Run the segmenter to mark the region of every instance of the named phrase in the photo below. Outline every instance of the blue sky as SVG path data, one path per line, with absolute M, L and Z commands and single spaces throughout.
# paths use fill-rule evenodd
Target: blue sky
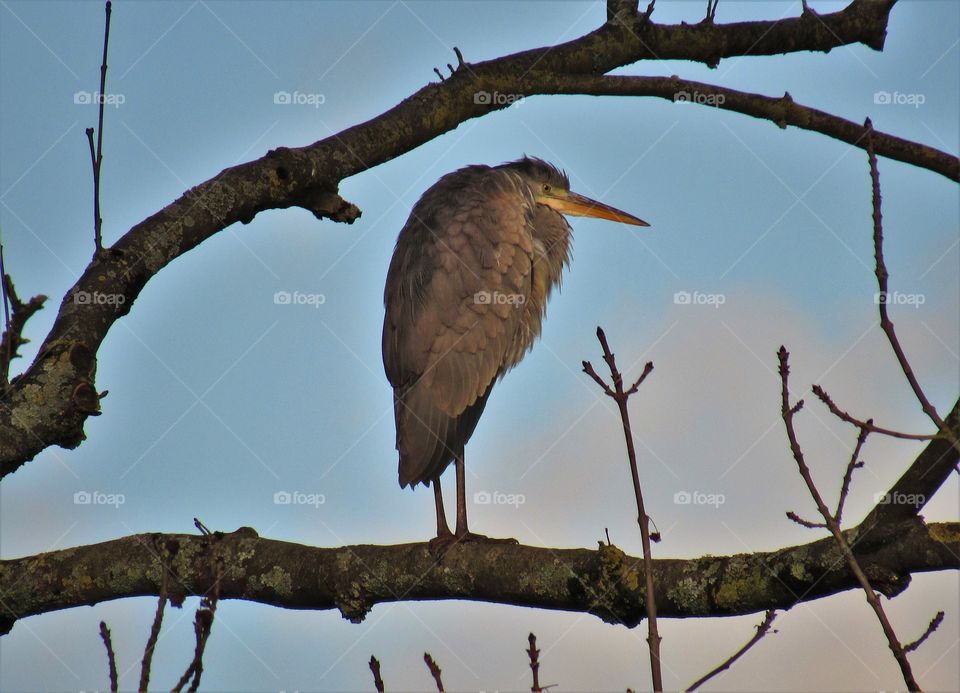
M 600 361 L 593 329 L 602 324 L 629 376 L 653 359 L 657 369 L 631 404 L 648 509 L 665 536 L 654 555 L 672 557 L 766 550 L 817 538 L 784 518 L 784 510 L 813 514 L 779 426 L 775 349 L 784 343 L 792 352 L 797 396 L 818 381 L 847 409 L 911 431 L 929 431 L 876 324 L 867 166 L 863 152 L 818 135 L 712 109 L 657 99 L 533 97 L 452 131 L 393 161 L 344 181 L 340 193 L 364 211 L 353 226 L 318 221 L 302 210 L 273 211 L 228 229 L 173 263 L 147 285 L 130 314 L 113 327 L 99 355 L 97 387 L 111 391 L 77 450 L 50 449 L 3 482 L 0 545 L 4 559 L 149 531 L 193 532 L 192 517 L 225 532 L 249 524 L 264 536 L 323 546 L 424 541 L 434 533 L 431 492 L 398 489 L 390 390 L 381 366 L 382 287 L 393 244 L 414 202 L 440 175 L 470 163 L 494 164 L 531 153 L 567 169 L 574 189 L 634 213 L 653 225 L 640 230 L 596 220 L 574 219 L 573 263 L 549 309 L 541 343 L 496 389 L 467 452 L 468 490 L 522 494 L 520 506 L 471 506 L 472 529 L 537 545 L 592 547 L 608 527 L 614 542 L 635 555 L 640 549 L 618 418 L 578 366 L 584 358 Z M 453 61 L 455 44 L 471 62 L 572 39 L 605 21 L 602 2 L 117 3 L 113 13 L 107 93 L 117 96 L 106 114 L 102 203 L 106 244 L 216 172 L 280 146 L 303 146 L 375 116 L 436 78 L 432 69 Z M 431 685 L 421 653 L 433 653 L 450 688 L 527 689 L 526 634 L 538 633 L 544 679 L 570 691 L 649 686 L 643 629 L 613 628 L 589 616 L 454 602 L 380 605 L 358 626 L 331 612 L 294 612 L 224 601 L 208 648 L 204 685 L 216 689 L 371 690 L 366 661 L 376 653 L 389 688 L 412 689 Z M 52 298 L 28 326 L 24 367 L 92 253 L 92 182 L 84 128 L 96 124 L 96 109 L 74 96 L 98 85 L 103 13 L 101 3 L 4 2 L 0 9 L 0 214 L 7 265 L 22 297 L 44 292 Z M 716 70 L 681 62 L 645 62 L 616 71 L 623 74 L 673 75 L 776 96 L 788 90 L 796 101 L 953 153 L 958 150 L 958 4 L 904 1 L 894 9 L 883 54 L 858 45 L 818 54 L 724 60 Z M 954 404 L 958 381 L 958 210 L 956 186 L 939 175 L 880 159 L 891 288 L 914 300 L 895 307 L 892 315 L 925 389 L 942 412 Z M 716 684 L 719 689 L 852 689 L 897 687 L 899 674 L 861 595 L 852 593 L 796 607 L 778 619 L 778 630 Z M 123 672 L 139 661 L 155 601 L 136 599 L 26 619 L 0 642 L 0 689 L 104 688 L 107 670 L 96 631 L 100 618 L 112 625 Z M 934 690 L 956 687 L 959 606 L 956 575 L 921 575 L 888 610 L 908 640 L 942 607 L 947 621 L 913 659 L 921 683 Z M 663 623 L 666 686 L 687 685 L 747 639 L 759 617 Z M 798 426 L 814 471 L 827 495 L 834 494 L 854 436 L 811 402 Z M 917 453 L 918 444 L 871 438 L 845 516 L 856 522 Z M 155 665 L 154 684 L 171 687 L 190 657 L 194 602 L 168 617 Z M 800 3 L 722 2 L 717 22 L 796 16 Z M 924 512 L 929 519 L 956 519 L 958 487 L 953 477 Z M 703 2 L 658 4 L 658 22 L 700 21 Z M 277 305 L 273 295 L 284 290 L 324 297 L 320 305 Z M 277 491 L 323 495 L 320 505 L 276 505 Z M 120 506 L 75 504 L 74 493 L 123 494 Z M 723 495 L 720 505 L 678 505 L 673 498 L 681 492 Z M 678 291 L 724 297 L 722 305 L 678 305 Z M 276 92 L 300 92 L 315 104 L 276 104 Z M 878 91 L 897 95 L 890 104 L 875 103 Z M 136 668 L 120 684 L 136 687 Z M 822 13 L 842 5 L 813 2 Z

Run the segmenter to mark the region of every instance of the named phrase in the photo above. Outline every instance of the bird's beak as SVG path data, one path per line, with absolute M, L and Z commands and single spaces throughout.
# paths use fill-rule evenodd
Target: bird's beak
M 548 206 L 562 214 L 600 218 L 627 224 L 646 227 L 651 225 L 630 214 L 595 200 L 571 191 L 553 191 L 549 193 L 540 195 L 537 201 Z

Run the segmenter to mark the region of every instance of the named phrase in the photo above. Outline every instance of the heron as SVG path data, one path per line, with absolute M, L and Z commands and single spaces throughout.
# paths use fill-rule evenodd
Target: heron
M 384 294 L 385 313 L 382 337 L 382 353 L 386 375 L 393 389 L 400 487 L 433 486 L 438 532 L 429 547 L 442 553 L 459 541 L 500 541 L 469 532 L 467 520 L 464 452 L 495 384 L 523 358 L 540 334 L 547 302 L 570 259 L 571 228 L 563 215 L 595 217 L 637 226 L 649 226 L 646 221 L 570 190 L 568 175 L 540 158 L 526 157 L 497 166 L 471 165 L 444 176 L 421 196 L 399 234 L 388 270 Z M 456 470 L 456 529 L 451 533 L 444 511 L 440 477 L 452 462 Z

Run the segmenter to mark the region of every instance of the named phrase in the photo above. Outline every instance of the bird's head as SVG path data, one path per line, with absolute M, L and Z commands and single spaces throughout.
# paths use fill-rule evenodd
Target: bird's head
M 554 166 L 540 159 L 526 157 L 499 167 L 512 170 L 521 175 L 530 187 L 537 203 L 548 207 L 561 214 L 599 218 L 639 226 L 649 226 L 648 223 L 628 213 L 574 192 L 570 190 L 569 180 L 565 173 Z

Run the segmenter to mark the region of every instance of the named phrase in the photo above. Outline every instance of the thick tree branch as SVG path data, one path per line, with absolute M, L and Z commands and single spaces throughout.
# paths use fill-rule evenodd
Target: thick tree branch
M 111 326 L 131 309 L 143 286 L 170 262 L 235 222 L 249 223 L 260 211 L 301 206 L 322 218 L 351 222 L 359 216 L 359 210 L 336 194 L 341 180 L 403 154 L 471 119 L 505 107 L 503 103 L 478 103 L 478 92 L 509 91 L 532 69 L 545 74 L 601 74 L 642 59 L 685 59 L 715 65 L 723 58 L 742 55 L 769 55 L 800 51 L 828 51 L 837 46 L 861 43 L 878 50 L 883 46 L 892 0 L 855 0 L 839 12 L 780 20 L 726 24 L 656 25 L 646 15 L 620 16 L 591 33 L 564 44 L 540 48 L 476 64 L 463 63 L 442 84 L 430 84 L 380 116 L 301 149 L 277 149 L 258 160 L 227 169 L 129 230 L 108 253 L 99 253 L 63 299 L 58 316 L 35 361 L 0 399 L 0 476 L 11 473 L 48 446 L 76 447 L 84 439 L 83 424 L 87 416 L 99 412 L 99 396 L 94 386 L 97 352 Z
M 449 552 L 439 565 L 425 543 L 387 546 L 362 545 L 333 548 L 318 548 L 261 538 L 250 528 L 206 536 L 141 534 L 101 543 L 0 562 L 0 605 L 5 633 L 18 618 L 116 599 L 159 594 L 165 569 L 172 573 L 169 596 L 204 595 L 214 587 L 215 575 L 210 569 L 211 559 L 223 561 L 224 571 L 219 585 L 220 599 L 241 599 L 295 609 L 339 609 L 348 620 L 361 621 L 374 605 L 387 602 L 457 599 L 591 613 L 608 622 L 637 626 L 645 614 L 642 560 L 604 543 L 598 550 L 544 548 L 519 545 L 465 544 Z M 656 599 L 661 617 L 729 616 L 779 609 L 859 587 L 832 538 L 770 552 L 689 559 L 654 559 Z M 876 588 L 891 597 L 906 588 L 911 573 L 960 568 L 960 523 L 926 524 L 916 518 L 880 529 L 883 541 L 861 548 L 856 529 L 844 534 Z

